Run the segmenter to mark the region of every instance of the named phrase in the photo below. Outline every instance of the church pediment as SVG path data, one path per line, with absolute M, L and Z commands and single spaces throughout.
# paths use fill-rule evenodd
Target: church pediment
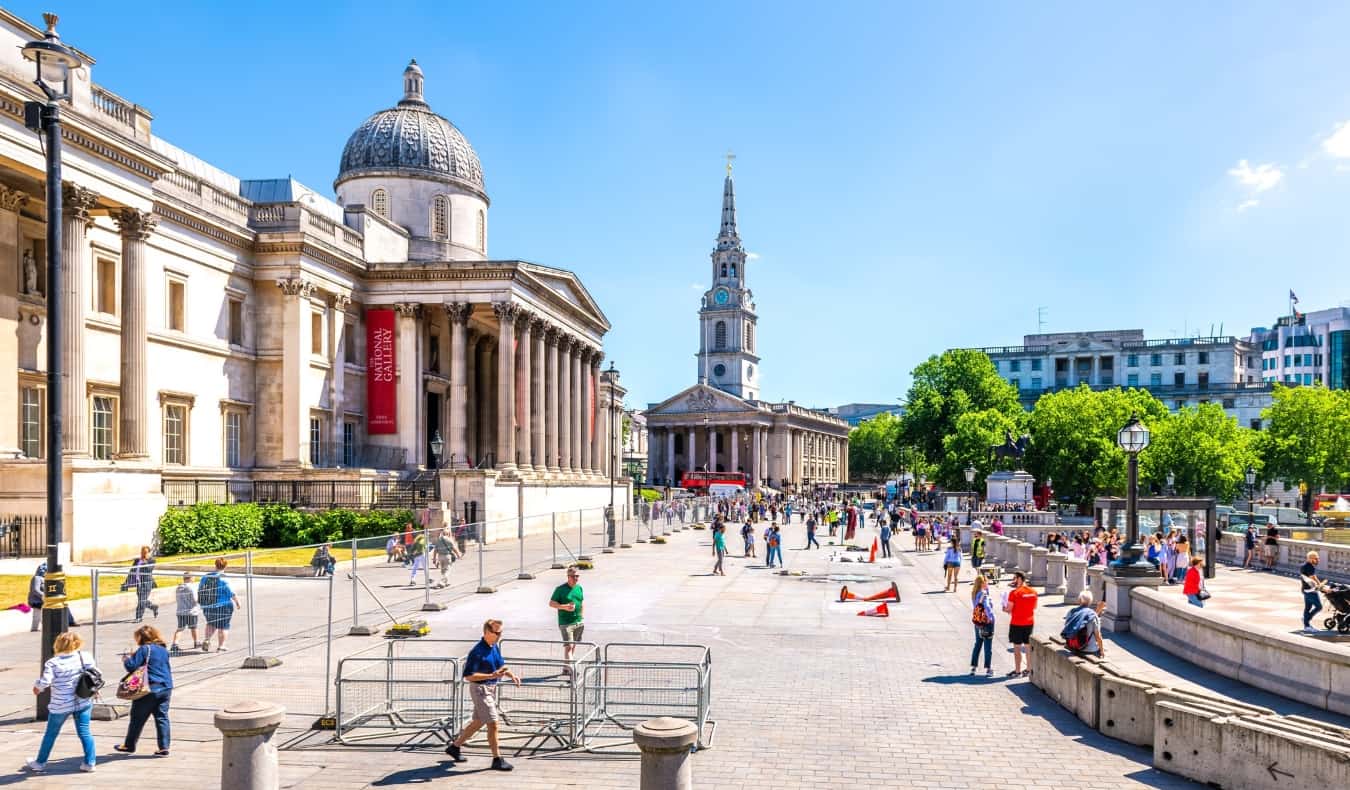
M 757 407 L 749 402 L 706 385 L 695 385 L 645 411 L 649 419 L 653 416 L 668 415 L 694 414 L 712 412 L 733 412 L 756 411 Z

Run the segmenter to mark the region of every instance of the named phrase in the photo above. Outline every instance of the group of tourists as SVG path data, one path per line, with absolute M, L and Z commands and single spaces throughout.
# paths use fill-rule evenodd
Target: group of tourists
M 431 530 L 416 529 L 411 521 L 407 522 L 402 533 L 388 536 L 386 543 L 386 563 L 399 564 L 410 571 L 408 587 L 416 586 L 418 570 L 422 571 L 424 584 L 441 588 L 448 586 L 448 573 L 452 564 L 463 558 L 464 552 L 460 547 L 456 532 L 465 529 L 461 519 L 456 518 L 454 527 Z M 324 544 L 317 549 L 311 563 L 319 576 L 332 573 L 336 563 L 331 554 L 331 544 Z M 431 585 L 429 563 L 433 563 L 439 575 L 439 580 L 435 585 Z

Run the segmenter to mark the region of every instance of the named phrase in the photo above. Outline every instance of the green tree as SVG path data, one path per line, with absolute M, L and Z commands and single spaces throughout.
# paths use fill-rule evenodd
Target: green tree
M 1264 462 L 1263 480 L 1279 480 L 1292 488 L 1300 482 L 1307 483 L 1310 493 L 1328 488 L 1344 491 L 1350 488 L 1350 391 L 1330 390 L 1320 387 L 1277 387 L 1273 394 L 1273 404 L 1261 414 L 1269 427 L 1262 434 L 1259 445 Z
M 1017 390 L 999 375 L 996 367 L 985 353 L 975 350 L 949 350 L 940 355 L 933 355 L 913 370 L 913 381 L 907 396 L 906 412 L 901 421 L 900 439 L 902 443 L 917 450 L 925 460 L 936 465 L 941 469 L 947 467 L 945 439 L 955 433 L 958 419 L 965 413 L 994 410 L 1013 420 L 1021 420 L 1024 411 L 1019 402 Z M 952 481 L 944 474 L 939 476 L 943 483 L 965 485 L 963 475 Z M 963 467 L 970 459 L 960 459 L 956 462 Z
M 860 423 L 849 432 L 849 465 L 850 475 L 862 479 L 883 479 L 898 472 L 901 465 L 901 456 L 899 440 L 900 421 L 895 415 L 884 412 Z
M 943 438 L 944 454 L 938 466 L 937 476 L 944 486 L 953 490 L 984 490 L 984 479 L 994 468 L 989 448 L 1004 441 L 1006 430 L 1015 436 L 1021 433 L 1026 417 L 1025 411 L 1011 416 L 993 408 L 967 412 L 957 418 L 954 431 Z M 974 483 L 966 483 L 965 468 L 973 465 L 977 471 Z
M 1041 396 L 1031 413 L 1027 423 L 1033 440 L 1025 458 L 1027 468 L 1040 482 L 1050 477 L 1057 495 L 1084 506 L 1090 504 L 1094 496 L 1101 494 L 1123 495 L 1126 483 L 1126 459 L 1116 442 L 1117 432 L 1135 412 L 1150 429 L 1168 418 L 1167 408 L 1149 392 L 1139 389 L 1094 391 L 1085 385 Z
M 1245 471 L 1250 466 L 1260 469 L 1261 463 L 1257 453 L 1254 432 L 1238 425 L 1236 419 L 1227 415 L 1219 404 L 1211 403 L 1184 408 L 1162 420 L 1150 424 L 1151 444 L 1140 456 L 1141 486 L 1165 488 L 1168 472 L 1175 474 L 1174 488 L 1178 495 L 1214 496 L 1221 502 L 1230 502 L 1245 489 Z

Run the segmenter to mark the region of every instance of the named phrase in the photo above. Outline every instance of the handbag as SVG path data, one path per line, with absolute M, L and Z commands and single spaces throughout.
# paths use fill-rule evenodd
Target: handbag
M 81 665 L 81 671 L 75 686 L 75 695 L 82 699 L 88 699 L 94 696 L 106 684 L 98 668 L 86 665 L 81 654 L 78 654 Z
M 1208 600 L 1212 597 L 1210 592 L 1203 585 L 1197 594 L 1197 598 L 1202 601 Z
M 148 674 L 148 662 L 124 675 L 119 683 L 116 695 L 118 699 L 129 700 L 135 700 L 150 693 Z

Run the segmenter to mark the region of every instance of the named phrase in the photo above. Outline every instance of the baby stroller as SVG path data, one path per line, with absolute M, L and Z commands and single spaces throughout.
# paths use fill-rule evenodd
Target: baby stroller
M 1322 589 L 1324 596 L 1336 613 L 1325 619 L 1324 626 L 1327 631 L 1335 630 L 1342 634 L 1350 633 L 1350 586 L 1328 581 Z

